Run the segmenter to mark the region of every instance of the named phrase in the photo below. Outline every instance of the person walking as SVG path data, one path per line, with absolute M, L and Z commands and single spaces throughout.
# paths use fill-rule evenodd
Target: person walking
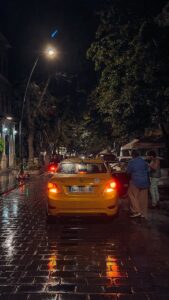
M 138 151 L 136 150 L 132 150 L 131 154 L 132 158 L 129 162 L 127 168 L 127 172 L 130 176 L 131 178 L 129 183 L 128 194 L 130 202 L 130 207 L 131 213 L 130 217 L 134 218 L 137 217 L 142 217 L 147 218 L 148 208 L 148 190 L 150 183 L 148 171 L 149 171 L 148 165 L 145 160 L 141 158 Z
M 161 177 L 160 162 L 160 160 L 158 159 L 155 151 L 152 150 L 147 152 L 147 156 L 150 161 L 149 165 L 150 179 L 150 191 L 152 202 L 152 208 L 153 208 L 157 207 L 159 200 L 158 182 L 160 177 Z

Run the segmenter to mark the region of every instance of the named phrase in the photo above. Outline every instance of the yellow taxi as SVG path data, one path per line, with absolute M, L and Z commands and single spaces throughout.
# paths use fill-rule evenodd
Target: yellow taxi
M 63 160 L 59 165 L 55 174 L 50 179 L 47 184 L 47 219 L 50 220 L 53 216 L 66 215 L 80 215 L 103 214 L 109 216 L 117 215 L 118 209 L 118 188 L 116 180 L 112 175 L 102 159 L 90 159 L 72 158 Z

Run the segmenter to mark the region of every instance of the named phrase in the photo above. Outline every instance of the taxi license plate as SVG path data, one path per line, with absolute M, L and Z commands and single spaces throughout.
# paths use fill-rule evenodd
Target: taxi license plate
M 87 193 L 94 191 L 92 190 L 94 189 L 90 186 L 70 186 L 69 188 L 69 192 L 78 193 L 84 193 L 82 192 Z

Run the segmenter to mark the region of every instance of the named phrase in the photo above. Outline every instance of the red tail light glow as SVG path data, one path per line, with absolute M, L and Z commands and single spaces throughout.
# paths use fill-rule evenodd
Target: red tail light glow
M 48 167 L 48 172 L 49 172 L 53 173 L 57 171 L 57 169 L 58 165 L 52 164 L 51 163 Z
M 48 187 L 48 191 L 52 193 L 59 193 L 60 191 L 59 187 L 54 183 L 49 182 L 47 186 Z
M 54 171 L 56 168 L 53 166 L 51 166 L 50 169 L 52 171 Z
M 112 180 L 109 182 L 108 183 L 105 187 L 104 192 L 109 193 L 113 192 L 113 191 L 117 190 L 117 184 L 115 180 Z

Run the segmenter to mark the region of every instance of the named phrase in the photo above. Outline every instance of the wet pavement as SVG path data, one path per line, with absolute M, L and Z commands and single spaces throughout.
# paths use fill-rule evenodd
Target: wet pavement
M 2 195 L 11 191 L 17 187 L 22 186 L 25 182 L 34 180 L 35 177 L 40 175 L 38 174 L 30 174 L 30 177 L 27 178 L 23 180 L 18 180 L 16 177 L 18 172 L 15 170 L 11 169 L 7 169 L 3 171 L 0 171 L 0 195 Z M 46 173 L 46 167 L 44 167 L 39 170 L 40 174 L 42 174 Z
M 4 194 L 2 193 L 7 193 L 19 185 L 17 178 L 16 180 L 16 175 L 13 174 L 12 170 L 4 170 L 6 171 L 1 171 L 0 174 L 0 195 Z
M 111 222 L 104 218 L 83 218 L 73 217 L 60 219 L 53 224 L 46 224 L 45 209 L 45 188 L 46 176 L 41 176 L 33 181 L 6 195 L 0 197 L 0 299 L 34 300 L 38 299 L 51 300 L 138 300 L 145 300 L 169 299 L 169 218 L 157 210 L 151 210 L 149 214 L 149 220 L 130 220 L 126 211 L 121 210 L 120 215 Z

